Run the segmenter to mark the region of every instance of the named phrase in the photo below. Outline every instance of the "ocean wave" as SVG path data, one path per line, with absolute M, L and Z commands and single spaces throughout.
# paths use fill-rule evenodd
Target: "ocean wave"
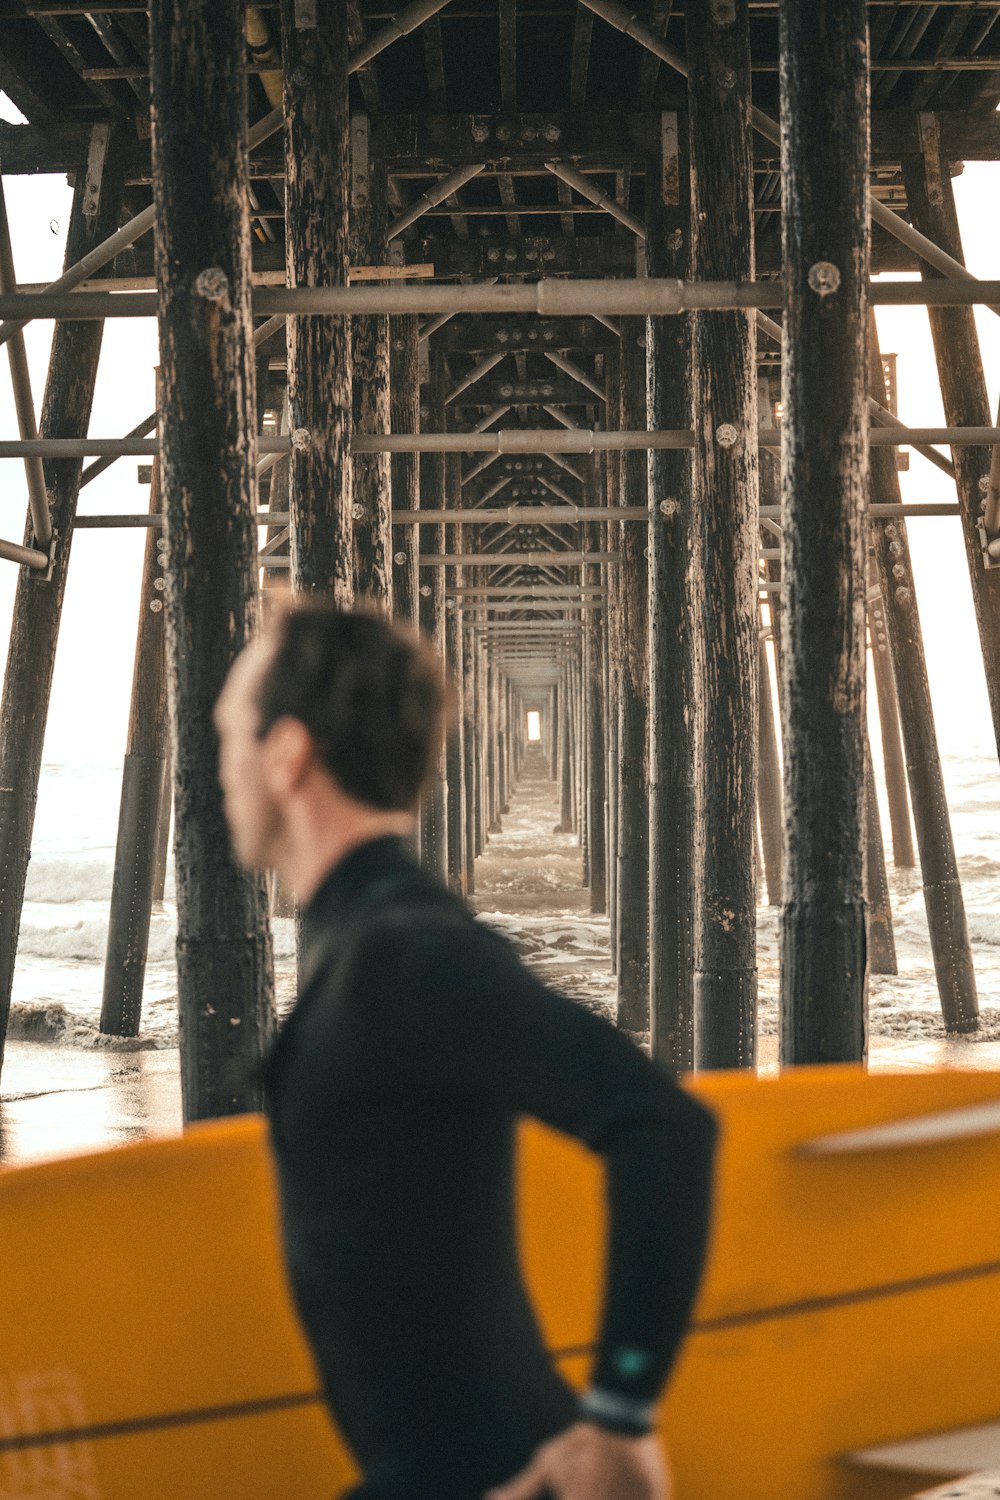
M 108 932 L 108 920 L 92 919 L 65 925 L 42 926 L 25 923 L 21 928 L 18 950 L 18 958 L 49 959 L 80 963 L 103 962 L 106 955 Z M 176 922 L 173 916 L 155 915 L 150 927 L 147 963 L 151 965 L 174 963 L 176 955 Z M 277 919 L 272 922 L 274 954 L 278 961 L 291 960 L 295 954 L 295 925 L 293 919 Z
M 169 1049 L 178 1045 L 177 1025 L 165 1025 L 161 1022 L 157 1030 L 148 1030 L 135 1037 L 120 1037 L 101 1034 L 96 1022 L 77 1016 L 60 1001 L 42 998 L 35 1001 L 15 1003 L 11 1008 L 7 1033 L 9 1039 L 44 1044 L 69 1044 L 81 1047 L 120 1052 Z
M 107 920 L 82 920 L 74 924 L 55 926 L 38 926 L 25 923 L 21 929 L 18 951 L 19 958 L 40 958 L 79 962 L 103 962 L 106 953 L 108 932 Z M 147 963 L 153 964 L 171 962 L 175 955 L 176 934 L 174 922 L 153 922 L 150 930 Z
M 973 943 L 978 943 L 988 946 L 1000 946 L 1000 913 L 994 912 L 979 912 L 973 911 L 968 914 L 968 923 L 970 939 Z
M 25 900 L 39 903 L 67 904 L 83 900 L 110 899 L 114 866 L 106 860 L 42 857 L 32 859 L 28 869 Z

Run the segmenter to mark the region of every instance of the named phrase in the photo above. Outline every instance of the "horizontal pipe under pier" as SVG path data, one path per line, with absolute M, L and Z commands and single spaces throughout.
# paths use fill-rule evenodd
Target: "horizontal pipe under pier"
M 415 511 L 393 510 L 392 525 L 448 524 L 487 525 L 500 523 L 519 524 L 571 524 L 591 520 L 648 520 L 648 510 L 644 507 L 626 507 L 578 506 L 568 503 L 563 505 L 541 506 L 510 506 L 494 508 L 457 507 L 452 509 L 432 509 Z
M 134 514 L 107 514 L 76 516 L 74 530 L 133 529 L 159 528 L 163 518 L 147 513 Z M 867 513 L 874 517 L 941 518 L 960 515 L 960 508 L 957 503 L 935 502 L 907 504 L 871 504 Z M 486 523 L 487 518 L 482 511 L 467 511 L 392 512 L 392 524 L 417 524 L 421 522 L 461 521 L 467 523 L 474 518 Z M 647 520 L 649 513 L 640 507 L 622 507 L 606 508 L 580 508 L 579 519 L 592 519 L 594 512 L 609 520 Z M 540 508 L 514 507 L 494 511 L 489 514 L 489 522 L 514 523 L 538 522 L 542 514 Z M 260 526 L 288 525 L 288 513 L 263 511 L 255 516 Z M 781 508 L 776 505 L 760 506 L 760 519 L 781 521 Z M 551 519 L 558 521 L 578 519 L 564 514 L 566 508 L 552 507 Z M 475 594 L 484 591 L 472 587 L 454 590 L 456 594 Z
M 43 571 L 49 569 L 50 559 L 45 553 L 35 548 L 4 540 L 0 540 L 0 559 L 14 562 L 34 570 Z
M 585 454 L 607 451 L 690 449 L 694 444 L 693 432 L 681 429 L 661 431 L 609 431 L 578 429 L 505 429 L 498 432 L 355 434 L 352 443 L 353 453 L 450 453 L 497 452 L 505 454 L 558 452 Z M 40 438 L 0 441 L 0 458 L 14 459 L 35 456 L 62 458 L 101 456 L 134 457 L 158 456 L 158 439 Z M 915 446 L 919 444 L 947 444 L 953 446 L 991 446 L 1000 443 L 1000 427 L 959 427 L 891 429 L 873 426 L 870 433 L 871 447 Z M 308 437 L 264 435 L 257 437 L 259 454 L 285 454 L 300 443 L 308 447 Z M 779 449 L 780 433 L 767 427 L 758 433 L 759 447 Z
M 505 313 L 551 316 L 667 316 L 702 310 L 783 309 L 786 298 L 781 282 L 686 282 L 672 279 L 582 280 L 548 278 L 530 283 L 491 284 L 356 284 L 344 287 L 256 287 L 252 296 L 253 313 L 258 316 L 315 316 L 380 314 Z M 157 293 L 47 292 L 0 294 L 0 319 L 22 322 L 37 319 L 95 319 L 157 316 Z M 1000 304 L 1000 281 L 968 280 L 872 281 L 869 298 L 874 305 L 909 306 L 964 306 Z
M 486 567 L 509 567 L 513 565 L 524 565 L 542 567 L 582 566 L 584 562 L 616 564 L 620 561 L 618 552 L 588 553 L 577 551 L 542 550 L 499 553 L 476 552 L 456 554 L 421 554 L 418 559 L 419 567 L 467 566 Z M 286 557 L 268 557 L 265 564 L 270 568 L 288 568 L 290 559 Z

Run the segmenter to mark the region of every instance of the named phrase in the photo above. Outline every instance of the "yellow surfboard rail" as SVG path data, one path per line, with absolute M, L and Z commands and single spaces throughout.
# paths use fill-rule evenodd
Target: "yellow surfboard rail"
M 842 1067 L 797 1069 L 770 1080 L 738 1074 L 702 1075 L 688 1085 L 716 1111 L 722 1124 L 713 1246 L 693 1325 L 659 1416 L 681 1500 L 899 1500 L 926 1486 L 928 1470 L 870 1467 L 865 1452 L 1000 1422 L 1000 1220 L 994 1201 L 1000 1177 L 1000 1130 L 952 1128 L 957 1115 L 981 1124 L 1000 1103 L 1000 1074 L 951 1071 L 890 1075 Z M 315 1367 L 291 1306 L 280 1251 L 273 1173 L 263 1119 L 243 1117 L 193 1126 L 183 1135 L 0 1173 L 0 1500 L 46 1495 L 110 1500 L 217 1500 L 221 1495 L 325 1500 L 355 1480 L 355 1467 L 322 1403 Z M 519 1211 L 525 1272 L 550 1347 L 570 1380 L 585 1382 L 601 1299 L 604 1223 L 601 1164 L 581 1147 L 533 1123 L 523 1124 L 520 1144 Z M 872 1139 L 849 1149 L 814 1148 L 861 1131 Z M 902 1121 L 912 1123 L 911 1139 L 897 1138 Z M 949 1118 L 943 1133 L 925 1124 Z

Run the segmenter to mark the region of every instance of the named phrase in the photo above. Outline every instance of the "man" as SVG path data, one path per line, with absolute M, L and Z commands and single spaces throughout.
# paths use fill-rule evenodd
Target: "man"
M 292 611 L 236 662 L 216 711 L 226 811 L 238 857 L 250 867 L 274 867 L 302 904 L 304 951 L 299 998 L 267 1065 L 266 1080 L 291 1282 L 334 1415 L 366 1475 L 358 1495 L 380 1500 L 526 1500 L 667 1500 L 665 1459 L 651 1430 L 652 1412 L 684 1330 L 704 1259 L 714 1130 L 710 1117 L 613 1027 L 531 977 L 508 945 L 416 865 L 408 849 L 419 792 L 435 756 L 443 719 L 443 689 L 432 657 L 415 641 L 372 616 L 306 606 Z M 549 1361 L 519 1272 L 514 1201 L 514 1126 L 519 1115 L 531 1114 L 605 1154 L 611 1219 L 606 1302 L 591 1390 L 578 1398 Z

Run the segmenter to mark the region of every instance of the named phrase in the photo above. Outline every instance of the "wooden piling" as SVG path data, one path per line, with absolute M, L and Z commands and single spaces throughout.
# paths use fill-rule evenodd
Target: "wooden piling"
M 434 769 L 422 796 L 420 845 L 423 867 L 443 881 L 447 881 L 447 789 L 445 747 L 441 744 Z M 444 609 L 445 593 L 445 568 L 419 569 L 419 622 L 421 631 L 436 652 L 443 672 L 445 663 Z M 421 402 L 421 425 L 425 419 L 428 430 L 443 431 L 445 426 L 445 399 L 447 375 L 443 353 L 432 345 L 429 357 L 429 383 L 426 389 L 426 399 Z M 420 454 L 419 468 L 420 502 L 422 508 L 441 510 L 445 502 L 445 465 L 443 453 Z M 422 542 L 414 544 L 436 554 L 443 553 L 445 527 L 437 524 L 417 528 Z
M 389 453 L 353 454 L 351 488 L 354 547 L 354 593 L 357 601 L 366 601 L 387 615 L 392 613 L 391 461 Z M 387 259 L 388 189 L 385 158 L 380 135 L 364 115 L 352 119 L 352 172 L 351 262 L 358 265 L 383 265 Z M 352 321 L 350 341 L 353 421 L 353 431 L 365 435 L 390 431 L 390 334 L 388 314 L 357 316 Z
M 389 319 L 390 368 L 390 419 L 392 432 L 420 432 L 420 405 L 418 320 L 415 315 L 396 315 Z M 417 557 L 419 553 L 420 527 L 398 526 L 392 529 L 391 542 L 393 550 L 392 584 L 393 614 L 397 621 L 416 628 L 419 622 Z M 419 461 L 416 453 L 391 454 L 390 482 L 393 509 L 412 511 L 419 508 Z
M 463 758 L 464 852 L 465 895 L 474 895 L 475 879 L 477 804 L 479 793 L 476 742 L 477 691 L 475 646 L 471 631 L 463 627 L 458 615 L 459 648 L 461 653 L 463 730 L 462 747 Z
M 696 1064 L 702 1067 L 749 1067 L 755 1060 L 757 995 L 755 842 L 758 766 L 757 724 L 758 638 L 757 561 L 759 547 L 756 328 L 753 314 L 697 312 L 693 321 L 694 478 L 699 534 L 697 551 L 696 696 L 700 740 L 696 867 L 700 891 L 696 912 L 694 996 Z M 754 280 L 753 177 L 748 0 L 713 0 L 691 8 L 686 20 L 692 192 L 692 275 L 695 280 Z
M 584 627 L 585 677 L 588 693 L 587 727 L 588 737 L 587 820 L 588 826 L 590 908 L 593 914 L 604 914 L 607 910 L 606 792 L 605 782 L 607 755 L 605 739 L 607 714 L 604 693 L 604 671 L 605 627 L 601 612 L 592 610 L 586 613 Z M 585 529 L 585 550 L 596 551 L 601 549 L 600 526 L 591 522 Z M 584 577 L 586 583 L 599 583 L 602 569 L 598 563 L 586 566 Z
M 875 683 L 883 753 L 883 762 L 889 810 L 894 865 L 898 868 L 913 868 L 915 863 L 905 765 L 900 734 L 898 701 L 896 692 L 884 610 L 880 599 L 873 602 L 869 610 L 869 629 L 873 675 Z
M 645 522 L 619 522 L 621 559 L 618 586 L 620 672 L 618 682 L 618 1024 L 629 1032 L 645 1032 L 649 1027 L 649 802 L 648 779 L 648 561 L 646 556 L 648 527 Z M 646 424 L 646 319 L 628 318 L 621 321 L 620 368 L 620 423 L 626 429 L 640 428 Z M 623 454 L 621 504 L 644 507 L 649 503 L 646 453 L 633 451 Z
M 916 830 L 929 932 L 944 1021 L 948 1032 L 974 1032 L 978 1026 L 978 999 L 965 911 L 939 754 L 905 520 L 899 517 L 871 521 L 871 534 L 896 683 L 914 821 Z M 892 449 L 871 450 L 871 498 L 874 503 L 898 503 L 901 491 Z M 870 380 L 882 367 L 874 315 L 869 320 Z
M 865 674 L 865 496 L 868 418 L 865 339 L 870 248 L 867 17 L 864 0 L 816 0 L 811 6 L 782 6 L 780 80 L 784 143 L 782 152 L 783 246 L 787 285 L 783 371 L 782 491 L 784 515 L 783 675 L 787 732 L 784 737 L 785 899 L 782 924 L 781 1055 L 785 1063 L 858 1061 L 865 1051 L 865 915 L 863 894 Z
M 259 1106 L 258 1069 L 275 1030 L 271 944 L 264 882 L 240 870 L 230 849 L 217 770 L 218 744 L 211 715 L 231 663 L 253 634 L 257 614 L 255 416 L 250 279 L 244 8 L 239 0 L 153 0 L 150 17 L 153 167 L 163 411 L 161 432 L 166 550 L 167 642 L 175 752 L 175 852 L 178 913 L 177 945 L 182 1089 L 185 1119 L 232 1113 Z
M 0 1067 L 2 1059 L 42 761 L 42 753 L 82 467 L 80 459 L 44 461 L 45 486 L 55 541 L 50 579 L 39 578 L 23 567 L 18 576 L 0 712 L 0 927 Z M 87 433 L 102 339 L 102 322 L 57 322 L 51 350 L 40 425 L 43 437 L 80 436 Z M 97 215 L 83 214 L 84 174 L 79 174 L 70 214 L 65 263 L 71 266 L 116 228 L 121 199 L 120 163 L 113 152 L 106 166 Z M 24 537 L 30 540 L 30 521 Z
M 766 643 L 762 636 L 758 641 L 758 749 L 759 767 L 758 798 L 762 853 L 768 905 L 780 906 L 782 898 L 783 819 L 780 762 L 771 682 Z
M 898 971 L 892 919 L 891 904 L 886 868 L 880 817 L 870 747 L 866 742 L 866 774 L 865 789 L 866 835 L 864 876 L 868 922 L 867 933 L 869 973 L 873 975 L 895 975 Z
M 445 669 L 454 702 L 454 711 L 447 738 L 446 752 L 447 804 L 447 858 L 449 884 L 457 894 L 465 892 L 465 822 L 464 681 L 461 616 L 454 591 L 459 585 L 462 572 L 460 567 L 448 566 L 437 571 L 443 572 L 446 595 L 444 602 Z M 455 508 L 461 501 L 461 454 L 447 454 L 445 461 L 445 505 Z M 461 554 L 463 526 L 444 526 L 445 555 Z
M 165 617 L 163 603 L 166 538 L 153 528 L 147 532 L 140 592 L 136 651 L 124 765 L 99 1030 L 106 1035 L 138 1036 L 140 1025 L 151 910 L 155 891 L 168 727 L 167 716 Z M 160 460 L 153 461 L 149 512 L 158 513 L 161 507 Z
M 695 533 L 690 452 L 652 450 L 648 456 L 650 523 L 648 529 L 650 584 L 649 719 L 650 863 L 650 1026 L 652 1054 L 668 1069 L 691 1069 L 694 1058 L 693 1034 L 695 773 L 694 674 L 690 572 Z M 660 150 L 647 162 L 646 266 L 649 276 L 687 278 L 690 267 L 690 172 L 685 118 L 670 111 L 661 117 Z M 649 428 L 691 427 L 691 318 L 647 319 Z
M 166 876 L 169 862 L 173 799 L 172 754 L 168 735 L 164 748 L 163 773 L 161 783 L 161 793 L 156 835 L 156 849 L 152 893 L 153 904 L 162 903 L 165 898 Z
M 1000 753 L 1000 568 L 986 568 L 977 522 L 984 507 L 989 480 L 991 449 L 957 445 L 952 452 L 965 548 L 995 736 Z M 950 425 L 989 425 L 992 421 L 973 309 L 969 308 L 928 309 L 946 421 Z M 903 175 L 912 224 L 960 262 L 964 259 L 949 164 L 942 150 L 937 115 L 919 114 L 916 119 L 923 152 L 902 155 Z M 935 279 L 939 274 L 921 261 L 923 278 Z
M 310 19 L 294 0 L 281 0 L 282 67 L 285 117 L 285 216 L 286 266 L 289 286 L 346 286 L 348 281 L 350 172 L 348 69 L 348 8 L 339 0 L 315 0 Z M 345 317 L 311 316 L 287 320 L 288 380 L 292 442 L 290 493 L 292 587 L 299 591 L 324 594 L 349 607 L 353 594 L 353 562 L 350 439 L 352 407 L 350 328 Z

